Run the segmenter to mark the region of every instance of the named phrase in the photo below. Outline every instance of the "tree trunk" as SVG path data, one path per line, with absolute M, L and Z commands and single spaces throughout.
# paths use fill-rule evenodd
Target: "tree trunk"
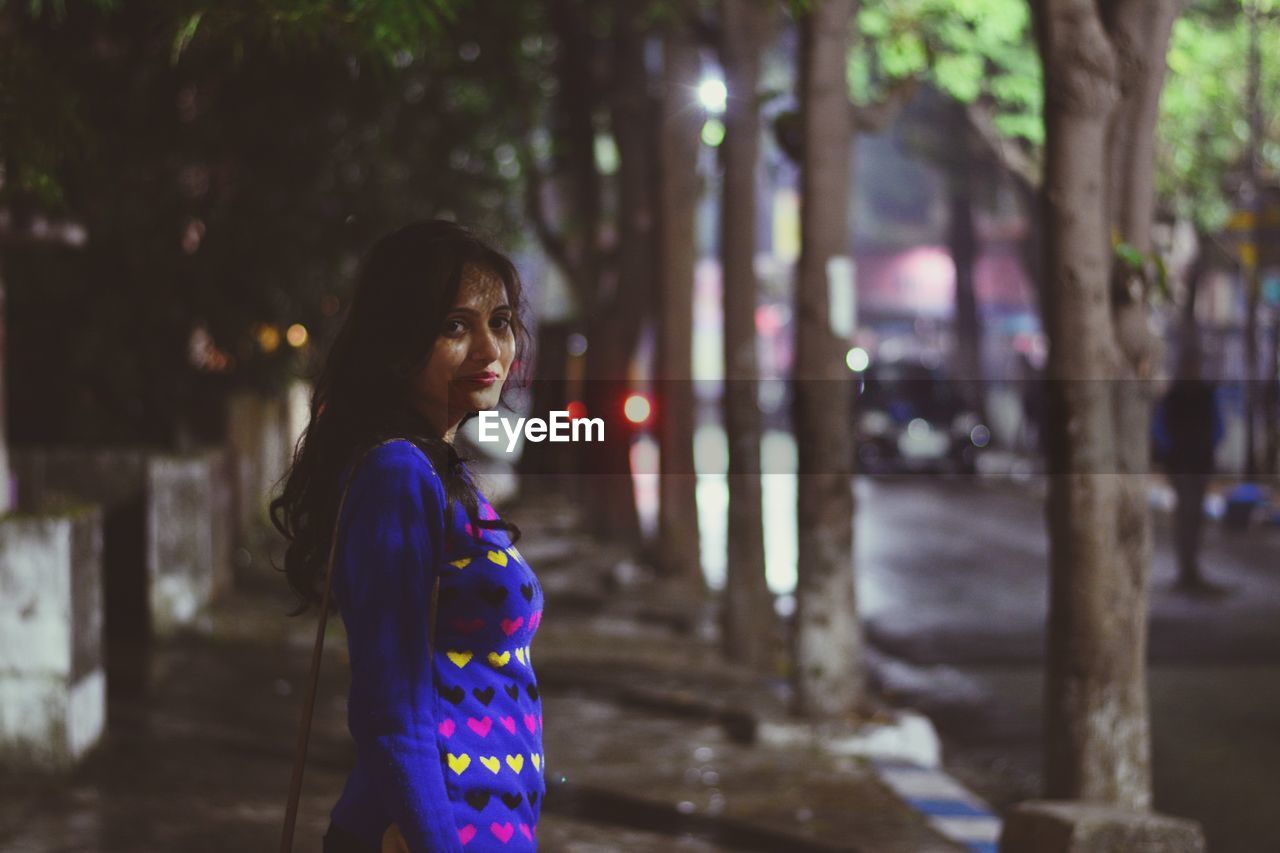
M 1111 248 L 1112 232 L 1145 254 L 1150 250 L 1153 130 L 1164 73 L 1164 54 L 1175 10 L 1173 3 L 1126 0 L 1105 4 L 1104 18 L 1091 0 L 1045 0 L 1032 4 L 1044 72 L 1046 137 L 1044 204 L 1045 276 L 1043 310 L 1049 338 L 1049 459 L 1052 473 L 1047 506 L 1051 572 L 1046 691 L 1046 793 L 1048 797 L 1097 800 L 1134 808 L 1151 806 L 1149 723 L 1146 692 L 1147 585 L 1152 552 L 1146 481 L 1150 400 L 1147 390 L 1159 362 L 1159 349 L 1146 320 L 1145 285 L 1141 277 L 1117 274 Z
M 955 354 L 955 371 L 953 378 L 959 380 L 959 389 L 974 409 L 985 420 L 985 398 L 981 357 L 982 351 L 982 333 L 975 284 L 975 269 L 980 248 L 974 220 L 972 174 L 974 166 L 963 106 L 956 106 L 960 120 L 955 124 L 960 130 L 960 136 L 954 141 L 956 160 L 951 166 L 948 183 L 949 205 L 948 245 L 955 271 L 954 312 Z
M 689 580 L 698 590 L 706 588 L 700 560 L 693 449 L 694 397 L 692 390 L 692 304 L 696 257 L 695 224 L 699 185 L 696 167 L 700 142 L 701 114 L 692 94 L 700 72 L 697 47 L 690 33 L 674 25 L 665 36 L 660 172 L 662 218 L 661 237 L 662 284 L 659 335 L 659 392 L 657 404 L 660 444 L 659 563 L 664 574 Z
M 1266 477 L 1274 477 L 1280 473 L 1280 386 L 1277 382 L 1277 378 L 1280 374 L 1280 317 L 1273 313 L 1269 331 L 1268 354 L 1265 389 L 1263 402 L 1264 408 L 1264 420 L 1266 427 L 1264 465 L 1263 471 Z
M 728 97 L 724 119 L 726 131 L 721 151 L 724 172 L 721 240 L 725 375 L 724 416 L 729 454 L 728 465 L 729 494 L 727 575 L 722 615 L 722 640 L 725 657 L 761 670 L 770 664 L 775 616 L 765 571 L 761 484 L 761 445 L 762 421 L 758 400 L 758 369 L 755 318 L 758 284 L 754 269 L 757 200 L 755 192 L 761 125 L 756 94 L 762 53 L 770 33 L 773 12 L 768 5 L 749 0 L 721 0 L 722 56 Z
M 1246 310 L 1244 334 L 1245 374 L 1244 416 L 1245 420 L 1245 480 L 1257 480 L 1257 417 L 1260 405 L 1258 360 L 1259 352 L 1258 336 L 1260 293 L 1260 259 L 1262 220 L 1265 204 L 1259 173 L 1259 148 L 1263 133 L 1260 103 L 1261 62 L 1259 48 L 1258 3 L 1245 3 L 1248 20 L 1249 40 L 1246 102 L 1249 110 L 1249 124 L 1248 143 L 1245 154 L 1245 179 L 1244 194 L 1250 203 L 1253 223 L 1249 237 L 1250 247 L 1244 258 L 1243 268 L 1246 292 Z
M 7 440 L 7 387 L 5 381 L 7 373 L 7 355 L 6 340 L 7 322 L 3 259 L 0 256 L 0 515 L 15 508 L 11 499 L 12 483 Z
M 535 368 L 532 384 L 531 412 L 536 416 L 543 417 L 548 411 L 563 410 L 568 401 L 567 374 L 567 340 L 571 325 L 566 322 L 542 322 L 538 324 L 535 353 Z M 571 452 L 563 444 L 544 442 L 525 442 L 517 467 L 522 493 L 530 495 L 562 491 L 564 475 L 573 470 Z
M 852 448 L 849 428 L 851 380 L 844 361 L 849 342 L 834 332 L 831 322 L 829 280 L 835 261 L 848 255 L 850 238 L 848 215 L 853 137 L 846 79 L 846 68 L 855 3 L 850 0 L 833 0 L 813 5 L 801 21 L 800 88 L 802 134 L 801 193 L 801 253 L 796 294 L 796 358 L 793 376 L 795 429 L 798 452 L 798 576 L 792 637 L 794 712 L 807 717 L 836 717 L 856 711 L 864 695 L 863 638 L 857 609 L 853 555 Z

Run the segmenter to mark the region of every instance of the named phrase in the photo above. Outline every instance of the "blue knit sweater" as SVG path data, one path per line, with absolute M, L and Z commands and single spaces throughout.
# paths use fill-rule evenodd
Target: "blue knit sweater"
M 390 822 L 397 823 L 412 853 L 536 851 L 536 828 L 545 791 L 541 707 L 529 647 L 542 615 L 543 595 L 538 581 L 504 531 L 473 528 L 460 504 L 447 513 L 443 484 L 423 451 L 404 439 L 384 443 L 369 453 L 356 471 L 341 515 L 333 584 L 347 636 L 351 673 L 347 723 L 357 746 L 357 761 L 331 814 L 332 822 L 376 847 Z M 428 655 L 428 613 L 435 579 L 440 578 L 435 647 Z M 480 518 L 498 517 L 481 494 Z

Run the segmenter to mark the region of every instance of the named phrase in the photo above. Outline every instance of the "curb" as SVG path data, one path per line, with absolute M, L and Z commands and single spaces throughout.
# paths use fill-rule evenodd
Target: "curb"
M 874 765 L 881 780 L 901 799 L 926 818 L 930 826 L 941 835 L 975 853 L 997 853 L 1003 822 L 983 800 L 939 768 L 922 766 L 907 762 L 875 761 Z
M 761 720 L 756 728 L 759 743 L 784 748 L 806 747 L 819 749 L 833 756 L 868 758 L 875 762 L 897 762 L 932 768 L 941 765 L 941 741 L 931 721 L 916 711 L 896 709 L 891 712 L 893 720 L 885 723 L 866 723 L 853 732 L 843 726 Z
M 912 710 L 894 709 L 892 722 L 865 725 L 855 733 L 835 733 L 821 726 L 762 721 L 757 729 L 760 742 L 774 746 L 818 748 L 832 755 L 868 758 L 880 781 L 908 806 L 924 817 L 931 828 L 940 835 L 974 853 L 998 853 L 998 844 L 1003 822 L 985 801 L 943 770 L 941 764 L 941 741 L 932 723 L 926 716 Z

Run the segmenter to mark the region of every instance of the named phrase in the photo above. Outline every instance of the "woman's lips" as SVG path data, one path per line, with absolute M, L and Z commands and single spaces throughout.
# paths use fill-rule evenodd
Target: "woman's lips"
M 463 377 L 461 381 L 477 384 L 486 387 L 496 383 L 497 375 L 490 372 L 486 372 Z

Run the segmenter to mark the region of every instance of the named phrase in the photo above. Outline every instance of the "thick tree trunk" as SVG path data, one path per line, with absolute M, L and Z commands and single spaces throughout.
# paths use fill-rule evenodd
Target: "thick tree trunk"
M 1045 276 L 1043 308 L 1049 338 L 1049 453 L 1052 475 L 1047 508 L 1051 577 L 1046 694 L 1046 792 L 1049 797 L 1098 800 L 1138 809 L 1151 806 L 1150 743 L 1146 686 L 1147 590 L 1151 551 L 1147 482 L 1150 401 L 1147 390 L 1161 355 L 1146 320 L 1145 286 L 1141 277 L 1118 274 L 1110 247 L 1113 233 L 1146 254 L 1150 250 L 1152 137 L 1164 71 L 1164 53 L 1175 10 L 1173 3 L 1121 0 L 1098 7 L 1092 0 L 1042 0 L 1033 4 L 1044 72 L 1046 137 L 1044 204 Z
M 700 142 L 701 114 L 692 96 L 700 71 L 697 48 L 691 34 L 676 26 L 667 32 L 664 47 L 664 75 L 660 154 L 662 279 L 659 337 L 659 398 L 656 404 L 660 438 L 659 561 L 664 574 L 689 580 L 698 589 L 706 588 L 700 560 L 693 445 L 694 399 L 692 384 L 692 301 L 696 258 L 695 223 L 699 184 L 696 166 Z
M 643 324 L 652 317 L 655 308 L 657 236 L 654 190 L 657 171 L 656 105 L 648 90 L 649 84 L 644 62 L 643 24 L 636 6 L 619 0 L 614 7 L 615 18 L 612 45 L 613 84 L 609 100 L 611 128 L 619 151 L 616 286 L 600 294 L 588 340 L 588 379 L 585 399 L 590 417 L 603 416 L 607 425 L 605 442 L 590 446 L 584 457 L 595 511 L 592 515 L 595 534 L 608 539 L 638 545 L 641 538 L 630 460 L 631 432 L 622 415 L 623 400 L 630 389 L 628 370 Z
M 638 544 L 640 535 L 629 456 L 630 430 L 622 419 L 622 400 L 628 389 L 627 370 L 643 323 L 651 317 L 655 244 L 652 197 L 656 158 L 652 109 L 648 95 L 638 9 L 621 1 L 615 3 L 612 41 L 604 45 L 592 30 L 585 5 L 577 0 L 552 0 L 547 5 L 548 21 L 560 45 L 554 67 L 560 90 L 551 116 L 555 169 L 567 211 L 558 234 L 541 217 L 539 205 L 532 205 L 537 229 L 548 252 L 562 266 L 581 312 L 588 341 L 583 398 L 589 416 L 606 418 L 606 439 L 575 454 L 576 494 L 587 504 L 596 535 Z M 617 250 L 612 256 L 601 249 L 604 224 L 603 184 L 595 162 L 595 114 L 603 87 L 596 81 L 601 53 L 606 51 L 614 78 L 608 104 L 619 150 Z
M 761 444 L 762 420 L 758 402 L 758 369 L 755 320 L 758 284 L 754 269 L 756 222 L 756 175 L 761 125 L 756 95 L 760 57 L 769 36 L 772 14 L 770 6 L 750 0 L 721 0 L 722 54 L 728 98 L 724 119 L 726 132 L 721 151 L 724 173 L 721 246 L 723 293 L 725 378 L 724 415 L 729 453 L 728 468 L 729 505 L 727 574 L 722 617 L 722 642 L 726 657 L 760 670 L 769 666 L 776 618 L 765 572 L 761 483 Z
M 795 425 L 798 450 L 798 574 L 792 643 L 795 713 L 813 718 L 846 715 L 859 707 L 864 691 L 863 642 L 854 583 L 852 457 L 849 427 L 851 381 L 843 360 L 849 342 L 832 331 L 829 279 L 849 250 L 848 201 L 851 189 L 852 132 L 846 78 L 851 23 L 856 4 L 850 0 L 816 3 L 801 21 L 800 90 L 802 132 L 801 197 L 802 246 L 796 294 L 796 358 L 793 376 Z

